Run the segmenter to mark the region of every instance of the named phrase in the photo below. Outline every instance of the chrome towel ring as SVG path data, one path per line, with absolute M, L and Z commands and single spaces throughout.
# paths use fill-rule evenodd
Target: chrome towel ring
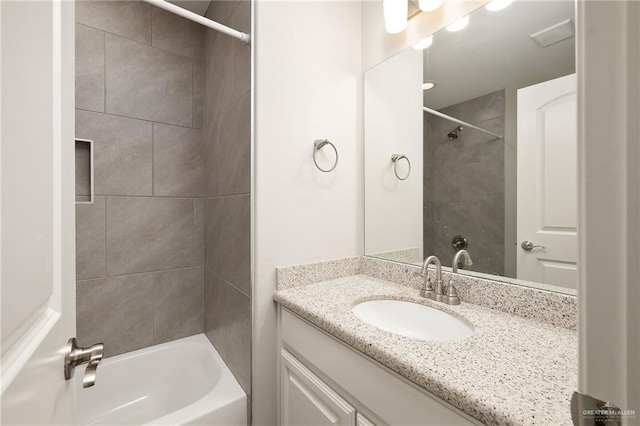
M 394 169 L 394 173 L 397 178 L 402 181 L 406 180 L 410 176 L 411 170 L 411 165 L 410 161 L 406 155 L 402 154 L 393 154 L 391 158 L 391 160 L 394 164 L 393 169 Z M 400 161 L 400 160 L 405 159 L 408 165 L 408 170 L 406 176 L 402 177 L 398 174 L 397 166 Z
M 336 167 L 338 163 L 338 158 L 339 158 L 337 149 L 333 143 L 326 139 L 318 139 L 314 141 L 313 160 L 315 165 L 320 171 L 325 172 L 329 172 L 333 171 Z M 335 153 L 335 161 L 332 167 L 328 169 L 324 169 L 320 167 L 317 161 L 316 156 L 317 152 L 326 145 L 330 145 L 333 149 Z

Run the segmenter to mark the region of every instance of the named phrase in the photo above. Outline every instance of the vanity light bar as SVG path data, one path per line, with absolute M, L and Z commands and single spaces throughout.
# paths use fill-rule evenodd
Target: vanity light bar
M 385 26 L 386 31 L 391 34 L 396 34 L 402 32 L 407 26 L 408 2 L 405 0 L 383 0 L 383 7 Z

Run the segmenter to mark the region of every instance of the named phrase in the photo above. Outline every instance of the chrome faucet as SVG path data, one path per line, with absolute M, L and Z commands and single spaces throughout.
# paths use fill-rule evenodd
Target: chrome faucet
M 421 296 L 434 300 L 441 301 L 444 294 L 443 290 L 442 269 L 441 262 L 437 256 L 431 255 L 425 259 L 421 274 L 425 277 L 425 281 L 420 293 Z M 427 271 L 428 267 L 432 262 L 436 268 L 436 283 L 435 288 L 433 287 L 429 278 L 428 279 Z
M 452 272 L 457 274 L 458 266 L 460 263 L 462 257 L 464 260 L 464 266 L 469 266 L 473 265 L 473 262 L 467 250 L 459 250 L 454 256 L 452 263 Z
M 458 266 L 462 260 L 464 266 L 471 266 L 473 262 L 469 253 L 465 250 L 459 250 L 454 256 L 452 263 L 452 273 L 458 273 Z M 460 304 L 460 300 L 458 296 L 456 287 L 454 285 L 453 277 L 452 280 L 447 287 L 446 295 L 444 297 L 446 303 L 456 305 Z

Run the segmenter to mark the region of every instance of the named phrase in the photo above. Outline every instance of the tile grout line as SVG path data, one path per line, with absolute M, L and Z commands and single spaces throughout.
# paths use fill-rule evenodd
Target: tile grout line
M 152 123 L 151 128 L 151 164 L 151 196 L 155 198 L 155 141 L 155 125 L 156 124 Z
M 78 24 L 94 30 L 100 31 L 108 35 L 119 38 L 148 47 L 159 50 L 165 53 L 177 56 L 181 58 L 194 60 L 195 58 L 171 51 L 164 48 L 152 45 L 147 43 L 132 39 L 128 37 L 99 28 L 95 27 L 79 21 L 75 21 L 75 24 Z
M 106 280 L 107 274 L 107 263 L 108 259 L 107 250 L 107 205 L 108 197 L 105 196 L 104 199 L 104 277 Z
M 251 300 L 251 296 L 250 296 L 238 287 L 233 283 L 214 270 L 210 268 L 205 268 L 207 269 L 218 277 L 225 283 L 229 285 L 234 289 Z
M 242 192 L 240 193 L 236 193 L 219 195 L 203 197 L 189 196 L 165 196 L 143 195 L 118 195 L 96 194 L 95 197 L 130 198 L 149 198 L 167 200 L 180 200 L 203 199 L 203 200 L 210 199 L 221 198 L 240 197 L 244 196 L 251 195 L 251 192 Z
M 192 269 L 203 268 L 201 264 L 200 266 L 189 266 L 172 268 L 162 269 L 156 269 L 148 271 L 136 272 L 132 272 L 121 274 L 109 275 L 101 277 L 95 277 L 85 278 L 77 281 L 79 282 L 97 280 L 103 279 L 120 278 L 139 275 L 152 274 L 170 272 L 176 271 L 180 271 Z
M 155 316 L 156 310 L 156 270 L 152 274 L 152 344 L 155 345 L 156 343 L 156 314 Z
M 149 30 L 150 34 L 150 44 L 149 44 L 151 47 L 155 47 L 153 43 L 153 39 L 154 15 L 153 11 L 154 7 L 152 6 L 148 8 L 149 10 L 149 20 L 150 26 Z
M 196 251 L 196 200 L 197 199 L 193 198 L 192 203 L 193 220 L 192 222 L 193 226 L 192 231 L 192 235 L 193 257 L 194 255 L 193 262 L 195 264 L 197 264 L 198 260 L 198 254 Z
M 80 111 L 85 112 L 96 114 L 101 114 L 109 116 L 127 119 L 137 121 L 168 126 L 177 127 L 184 129 L 198 131 L 203 131 L 203 129 L 199 129 L 183 125 L 176 124 L 142 118 L 135 117 L 108 112 L 91 110 L 90 109 L 75 107 L 76 111 Z
M 103 112 L 106 113 L 107 109 L 107 54 L 106 37 L 106 33 L 102 30 L 103 42 L 103 81 L 104 85 L 103 90 Z
M 195 129 L 196 121 L 196 111 L 195 84 L 196 79 L 195 76 L 195 70 L 196 66 L 195 64 L 195 60 L 192 60 L 192 125 L 191 127 Z
M 244 93 L 232 102 L 230 106 L 225 109 L 217 114 L 211 122 L 207 124 L 203 122 L 203 129 L 208 126 L 214 125 L 218 122 L 229 112 L 234 108 L 247 96 L 251 94 L 251 88 Z
M 204 334 L 206 335 L 206 307 L 207 309 L 206 302 L 206 271 L 203 265 L 202 272 L 201 280 L 202 284 L 202 291 L 201 295 L 202 299 L 202 329 Z

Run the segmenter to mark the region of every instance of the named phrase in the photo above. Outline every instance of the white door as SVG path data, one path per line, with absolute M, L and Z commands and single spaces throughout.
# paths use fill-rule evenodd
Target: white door
M 517 90 L 517 231 L 518 241 L 517 276 L 520 279 L 577 289 L 577 120 L 576 75 L 573 74 Z
M 1 110 L 1 341 L 1 402 L 2 424 L 73 424 L 75 408 L 72 381 L 65 381 L 63 372 L 64 348 L 68 338 L 75 334 L 75 298 L 74 159 L 73 155 L 74 137 L 74 4 L 66 1 L 22 1 L 2 0 L 0 4 Z

